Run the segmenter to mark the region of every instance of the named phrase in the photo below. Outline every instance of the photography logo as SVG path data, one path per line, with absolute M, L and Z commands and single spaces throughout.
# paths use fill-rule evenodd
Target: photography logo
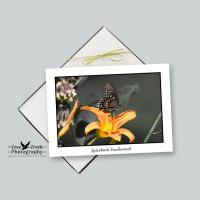
M 8 156 L 11 157 L 46 157 L 47 153 L 46 146 L 40 145 L 35 145 L 30 143 L 32 142 L 28 141 L 29 142 L 25 143 L 21 141 L 19 144 L 20 145 L 12 145 L 8 146 Z

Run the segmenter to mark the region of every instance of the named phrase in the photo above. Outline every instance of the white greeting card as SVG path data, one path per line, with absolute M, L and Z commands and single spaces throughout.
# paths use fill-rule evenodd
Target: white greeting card
M 46 69 L 47 104 L 48 118 L 49 148 L 49 153 L 50 157 L 61 156 L 102 155 L 117 154 L 139 153 L 160 152 L 168 152 L 172 151 L 172 138 L 171 115 L 169 65 L 167 64 L 156 64 L 152 65 L 134 65 L 110 66 L 76 67 L 72 68 Z

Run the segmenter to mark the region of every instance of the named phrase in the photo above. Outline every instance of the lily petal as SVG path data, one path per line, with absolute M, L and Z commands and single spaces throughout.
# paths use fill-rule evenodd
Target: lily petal
M 113 133 L 115 134 L 111 133 L 113 134 L 109 134 L 109 138 L 110 137 L 119 142 L 121 141 L 121 135 L 118 133 Z
M 115 130 L 116 130 L 126 123 L 127 122 L 131 120 L 136 118 L 136 112 L 132 110 L 128 110 L 128 111 L 123 112 L 117 115 L 117 117 L 116 115 L 114 119 L 115 121 Z
M 96 122 L 92 122 L 86 126 L 85 130 L 85 134 L 87 134 L 91 131 L 95 129 L 99 129 L 100 127 L 99 126 L 99 122 L 95 121 Z
M 105 120 L 105 118 L 109 116 L 111 114 L 109 113 L 105 113 L 102 111 L 94 107 L 87 106 L 83 106 L 82 108 L 81 106 L 81 110 L 86 110 L 90 111 L 96 115 L 97 116 L 100 123 Z
M 124 135 L 128 137 L 130 141 L 131 144 L 135 139 L 135 137 L 133 133 L 127 129 L 123 128 L 119 128 L 121 129 L 118 129 L 118 134 Z
M 67 119 L 64 126 L 63 127 L 59 132 L 58 134 L 58 138 L 59 138 L 66 134 L 69 129 L 70 124 L 79 106 L 79 101 L 77 100 L 74 105 L 74 106 Z

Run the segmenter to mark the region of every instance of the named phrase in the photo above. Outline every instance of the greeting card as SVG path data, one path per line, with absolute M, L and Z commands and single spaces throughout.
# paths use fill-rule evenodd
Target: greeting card
M 170 100 L 170 89 L 169 68 L 169 64 L 158 64 L 154 65 L 134 65 L 110 66 L 76 67 L 72 68 L 48 69 L 46 71 L 48 125 L 49 141 L 49 150 L 50 156 L 70 156 L 93 155 L 123 154 L 132 153 L 167 152 L 172 151 L 171 105 Z

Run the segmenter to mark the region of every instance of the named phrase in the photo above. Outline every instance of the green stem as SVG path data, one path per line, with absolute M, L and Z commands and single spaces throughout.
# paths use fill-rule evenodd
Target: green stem
M 98 138 L 99 137 L 96 137 L 92 139 L 87 145 L 90 145 L 94 143 Z
M 86 138 L 85 136 L 82 141 L 81 146 L 83 146 L 85 142 Z
M 159 121 L 161 117 L 161 112 L 159 112 L 159 113 L 151 128 L 149 131 L 149 132 L 145 138 L 143 142 L 143 143 L 147 143 L 149 139 L 154 131 L 155 127 L 156 129 L 157 124 Z
M 113 112 L 110 113 L 110 114 L 113 119 L 115 117 L 115 113 Z

